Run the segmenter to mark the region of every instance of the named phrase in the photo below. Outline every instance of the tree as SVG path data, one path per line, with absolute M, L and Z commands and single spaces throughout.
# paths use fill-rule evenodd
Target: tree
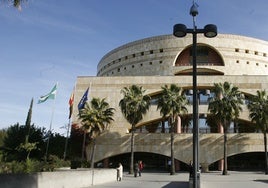
M 145 115 L 149 109 L 150 105 L 150 101 L 151 97 L 149 95 L 145 95 L 146 90 L 141 86 L 133 85 L 129 87 L 124 87 L 121 91 L 122 95 L 123 93 L 123 97 L 120 101 L 119 104 L 121 111 L 123 114 L 126 120 L 130 123 L 131 127 L 131 150 L 130 165 L 130 169 L 129 173 L 133 175 L 134 159 L 134 136 L 136 125 L 143 119 L 143 115 Z
M 173 175 L 175 174 L 174 147 L 174 131 L 175 125 L 178 121 L 178 116 L 188 112 L 186 106 L 188 103 L 188 101 L 185 95 L 183 95 L 183 89 L 174 84 L 171 84 L 169 88 L 166 84 L 162 89 L 162 93 L 158 101 L 158 104 L 157 109 L 160 109 L 160 112 L 163 117 L 164 118 L 168 118 L 168 122 L 170 127 L 171 127 L 170 135 L 171 147 L 171 169 L 170 174 Z
M 6 129 L 1 129 L 0 132 L 0 163 L 2 160 L 2 151 L 4 143 L 4 137 L 5 139 L 7 132 L 6 134 Z
M 26 3 L 27 0 L 6 0 L 13 5 L 13 6 L 19 10 L 23 9 L 21 7 L 22 2 L 23 3 Z
M 257 92 L 257 96 L 253 96 L 248 104 L 248 108 L 250 113 L 249 116 L 251 118 L 252 122 L 257 124 L 257 126 L 262 132 L 264 136 L 264 141 L 265 161 L 265 174 L 268 174 L 268 165 L 267 146 L 267 139 L 268 119 L 268 95 L 265 90 L 261 91 L 258 90 Z
M 222 174 L 227 176 L 227 130 L 230 125 L 232 121 L 236 120 L 239 116 L 239 115 L 242 110 L 243 98 L 241 93 L 238 88 L 227 82 L 222 83 L 216 83 L 215 82 L 213 92 L 214 90 L 215 95 L 210 101 L 208 107 L 209 112 L 212 114 L 219 125 L 223 126 L 224 132 L 224 166 Z
M 28 131 L 26 134 L 25 143 L 29 143 L 28 142 L 30 131 L 31 122 L 32 114 L 33 101 L 33 97 L 30 104 L 30 106 L 27 116 L 25 124 L 26 128 Z
M 26 149 L 27 150 L 21 149 L 20 148 L 21 144 L 25 144 L 25 135 L 28 133 L 29 129 L 24 126 L 18 124 L 8 127 L 6 131 L 6 135 L 3 142 L 3 146 L 2 147 L 4 160 L 8 162 L 14 160 L 19 161 L 23 161 L 27 159 L 27 156 L 31 156 L 31 158 L 40 159 L 43 157 L 44 153 L 45 144 L 43 140 L 45 132 L 45 128 L 38 128 L 33 125 L 30 126 L 29 143 L 37 143 L 36 148 L 35 150 L 31 145 L 27 145 L 27 147 L 21 147 Z M 28 153 L 29 151 L 30 149 L 30 153 Z
M 69 138 L 70 142 L 70 157 L 74 159 L 78 158 L 80 157 L 82 152 L 81 143 L 83 143 L 83 138 L 84 132 L 78 124 L 72 124 L 71 129 L 70 140 Z
M 22 151 L 24 150 L 27 154 L 26 160 L 29 160 L 30 154 L 32 150 L 34 150 L 38 149 L 37 146 L 38 142 L 32 142 L 34 143 L 29 142 L 29 138 L 31 125 L 32 109 L 33 105 L 33 99 L 32 97 L 29 110 L 27 116 L 25 124 L 26 132 L 25 139 L 24 143 L 22 143 L 16 148 L 18 151 Z
M 91 168 L 94 168 L 94 158 L 96 143 L 96 139 L 103 131 L 107 129 L 108 125 L 113 121 L 114 110 L 116 110 L 114 108 L 110 108 L 109 104 L 104 100 L 106 99 L 93 98 L 90 103 L 85 103 L 85 104 L 84 108 L 79 111 L 79 115 L 78 115 L 84 129 L 89 133 L 91 141 L 92 141 L 93 145 L 93 147 L 91 155 Z

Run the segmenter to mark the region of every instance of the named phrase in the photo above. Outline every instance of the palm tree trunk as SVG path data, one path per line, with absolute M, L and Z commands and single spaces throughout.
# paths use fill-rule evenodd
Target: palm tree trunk
M 131 154 L 130 165 L 130 169 L 129 174 L 133 174 L 134 168 L 134 139 L 135 125 L 132 125 L 131 136 Z
M 268 162 L 267 147 L 267 129 L 265 129 L 264 132 L 264 142 L 265 156 L 265 174 L 268 175 Z
M 170 175 L 174 175 L 175 173 L 175 167 L 174 152 L 174 125 L 175 123 L 174 118 L 172 118 L 170 119 L 171 123 L 170 121 L 171 129 L 171 134 L 170 132 L 171 140 L 171 168 Z
M 95 138 L 92 139 L 93 145 L 91 156 L 91 162 L 90 160 L 91 164 L 91 169 L 95 168 L 94 167 L 94 158 L 95 154 L 96 142 Z
M 165 123 L 164 119 L 161 123 L 162 127 L 161 133 L 165 133 Z
M 83 139 L 82 148 L 81 161 L 85 160 L 84 159 L 85 147 L 86 133 L 84 130 Z
M 224 125 L 224 165 L 222 175 L 227 175 L 227 128 L 226 127 L 228 126 Z
M 170 175 L 174 175 L 175 173 L 175 168 L 174 153 L 174 127 L 175 126 L 171 125 L 171 135 L 170 133 L 171 139 L 171 168 Z

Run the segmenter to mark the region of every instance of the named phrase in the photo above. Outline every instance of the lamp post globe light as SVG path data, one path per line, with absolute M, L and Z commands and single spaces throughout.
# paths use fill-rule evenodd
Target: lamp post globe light
M 193 39 L 192 50 L 192 64 L 193 74 L 192 72 L 193 80 L 193 188 L 199 188 L 200 186 L 199 162 L 198 157 L 199 159 L 199 153 L 198 149 L 199 141 L 199 135 L 198 118 L 199 120 L 198 113 L 198 106 L 197 102 L 198 102 L 197 96 L 198 98 L 197 89 L 197 63 L 196 58 L 197 54 L 197 34 L 201 33 L 205 35 L 204 36 L 208 38 L 212 38 L 217 36 L 217 29 L 216 25 L 210 24 L 206 25 L 203 29 L 197 29 L 195 22 L 195 18 L 198 14 L 198 10 L 197 9 L 198 5 L 193 1 L 193 5 L 190 9 L 190 14 L 193 18 L 193 29 L 189 29 L 183 24 L 178 24 L 174 25 L 173 30 L 173 35 L 180 38 L 185 37 L 188 33 L 192 34 Z

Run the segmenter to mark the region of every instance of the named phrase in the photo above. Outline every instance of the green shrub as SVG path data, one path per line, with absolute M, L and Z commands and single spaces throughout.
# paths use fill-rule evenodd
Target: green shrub
M 52 171 L 56 168 L 66 167 L 70 167 L 71 163 L 70 165 L 70 161 L 65 161 L 59 158 L 55 155 L 50 155 L 48 158 L 47 162 L 45 163 L 44 163 L 43 167 L 43 171 Z
M 0 163 L 0 173 L 12 173 L 16 174 L 21 173 L 27 173 L 27 174 L 36 172 L 47 171 L 52 171 L 56 168 L 65 167 L 69 167 L 70 165 L 70 161 L 65 161 L 61 159 L 60 159 L 56 156 L 50 156 L 47 161 L 48 162 L 43 161 L 39 161 L 30 159 L 28 159 L 25 161 L 20 162 L 16 161 L 8 162 L 4 163 Z

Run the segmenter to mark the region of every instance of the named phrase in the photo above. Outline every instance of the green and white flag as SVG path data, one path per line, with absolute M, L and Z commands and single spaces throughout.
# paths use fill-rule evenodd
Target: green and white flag
M 57 90 L 57 83 L 49 93 L 45 95 L 40 97 L 38 101 L 38 104 L 45 102 L 47 99 L 55 99 Z

